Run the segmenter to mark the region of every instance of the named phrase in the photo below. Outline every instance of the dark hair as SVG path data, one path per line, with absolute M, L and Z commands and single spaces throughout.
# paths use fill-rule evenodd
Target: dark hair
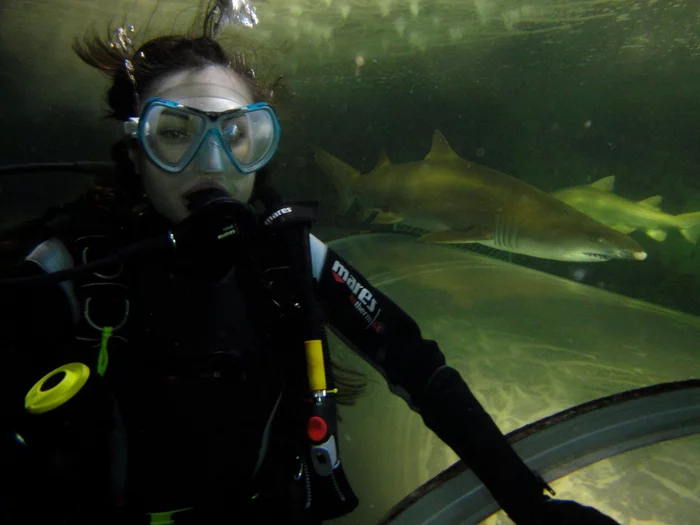
M 139 98 L 159 77 L 188 68 L 202 68 L 214 65 L 230 69 L 242 77 L 252 92 L 254 101 L 272 102 L 275 88 L 281 85 L 281 76 L 269 85 L 256 78 L 254 71 L 247 63 L 245 53 L 240 50 L 234 53 L 228 54 L 217 41 L 210 36 L 167 35 L 153 38 L 134 51 L 126 29 L 120 27 L 115 30 L 108 27 L 106 38 L 99 37 L 94 30 L 85 34 L 82 41 L 76 39 L 73 44 L 74 51 L 85 63 L 109 75 L 113 81 L 108 93 L 107 101 L 111 111 L 108 116 L 123 121 L 137 115 Z M 119 34 L 115 42 L 109 35 L 115 33 Z

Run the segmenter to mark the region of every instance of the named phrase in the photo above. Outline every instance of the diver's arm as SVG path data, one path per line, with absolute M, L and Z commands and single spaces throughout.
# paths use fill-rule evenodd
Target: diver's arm
M 445 365 L 445 358 L 435 341 L 423 339 L 417 324 L 390 299 L 377 290 L 346 261 L 312 235 L 311 239 L 312 267 L 314 277 L 318 283 L 318 296 L 326 318 L 333 332 L 359 355 L 380 372 L 393 392 L 403 398 L 413 410 L 419 411 L 415 401 L 418 393 L 422 392 L 435 371 Z
M 426 425 L 443 441 L 450 446 L 479 478 L 510 517 L 520 525 L 575 523 L 616 523 L 594 510 L 572 502 L 556 501 L 556 505 L 543 504 L 551 500 L 543 494 L 547 484 L 526 466 L 510 445 L 495 423 L 482 407 L 458 372 L 446 365 L 444 356 L 435 341 L 424 339 L 416 322 L 391 300 L 376 289 L 347 262 L 312 236 L 312 264 L 318 284 L 318 295 L 332 329 L 346 344 L 376 368 L 386 379 L 392 391 L 404 398 L 413 409 L 420 413 Z

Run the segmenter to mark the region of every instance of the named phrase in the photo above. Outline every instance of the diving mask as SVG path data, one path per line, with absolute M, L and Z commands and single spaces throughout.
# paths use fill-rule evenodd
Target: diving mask
M 152 98 L 147 101 L 139 118 L 132 118 L 123 124 L 126 135 L 137 138 L 151 161 L 166 172 L 178 173 L 184 170 L 203 148 L 221 150 L 239 172 L 246 174 L 254 172 L 264 166 L 276 152 L 279 143 L 280 127 L 274 110 L 267 103 L 255 103 L 236 109 L 220 112 L 203 111 L 164 99 Z

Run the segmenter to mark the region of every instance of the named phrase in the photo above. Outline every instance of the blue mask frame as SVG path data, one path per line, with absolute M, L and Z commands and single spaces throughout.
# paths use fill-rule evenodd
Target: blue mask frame
M 142 148 L 152 162 L 165 171 L 171 173 L 180 173 L 193 161 L 202 147 L 207 141 L 210 135 L 217 141 L 234 167 L 241 173 L 248 174 L 255 172 L 267 164 L 277 151 L 281 132 L 280 126 L 274 109 L 266 103 L 260 102 L 222 112 L 208 112 L 189 107 L 176 102 L 158 98 L 151 98 L 146 103 L 139 118 L 132 118 L 124 124 L 124 130 L 126 134 L 138 140 Z M 145 139 L 147 118 L 143 118 L 156 106 L 160 106 L 199 116 L 205 124 L 204 128 L 198 132 L 192 143 L 177 163 L 165 163 L 154 150 L 150 147 Z M 221 122 L 232 117 L 238 117 L 247 113 L 262 111 L 267 113 L 273 125 L 272 140 L 266 151 L 260 158 L 249 164 L 243 164 L 233 155 L 222 134 Z

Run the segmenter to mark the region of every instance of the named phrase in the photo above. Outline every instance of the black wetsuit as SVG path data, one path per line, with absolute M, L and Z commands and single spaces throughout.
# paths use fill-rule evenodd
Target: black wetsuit
M 131 522 L 144 514 L 191 507 L 222 517 L 262 523 L 273 519 L 314 523 L 314 517 L 298 509 L 304 500 L 292 481 L 298 469 L 295 450 L 300 390 L 305 389 L 305 365 L 292 343 L 296 335 L 294 317 L 283 313 L 263 287 L 265 278 L 275 281 L 270 289 L 284 296 L 287 278 L 273 235 L 258 234 L 252 250 L 255 263 L 235 264 L 228 278 L 216 283 L 207 280 L 205 260 L 198 269 L 164 258 L 150 258 L 126 264 L 116 279 L 106 270 L 74 282 L 81 320 L 67 330 L 67 313 L 53 311 L 62 303 L 54 285 L 50 301 L 44 288 L 23 294 L 14 318 L 13 367 L 19 371 L 15 397 L 53 367 L 97 350 L 99 334 L 85 322 L 86 298 L 90 298 L 90 317 L 96 326 L 118 325 L 128 309 L 128 321 L 110 339 L 108 371 L 105 376 L 119 407 L 127 437 L 127 463 L 125 492 L 118 497 L 126 506 Z M 365 280 L 357 270 L 312 235 L 311 255 L 317 298 L 324 321 L 341 338 L 386 377 L 393 391 L 412 403 L 445 360 L 435 342 L 423 339 L 415 322 L 394 303 Z M 60 470 L 57 476 L 60 490 L 31 483 L 47 469 L 36 458 L 20 459 L 21 454 L 7 460 L 6 468 L 15 469 L 17 511 L 6 519 L 34 521 L 31 514 L 63 516 L 61 506 L 87 508 L 99 500 L 100 482 L 80 482 L 76 472 L 66 476 L 74 481 L 74 488 L 62 486 Z M 78 261 L 88 246 L 87 260 L 94 260 L 123 245 L 163 229 L 161 221 L 136 221 L 127 226 L 104 215 L 99 220 L 71 219 L 53 230 Z M 182 523 L 204 523 L 203 519 L 186 512 L 179 517 Z M 268 442 L 263 446 L 263 433 L 272 420 Z M 49 508 L 32 507 L 31 502 L 44 500 Z M 15 403 L 13 415 L 22 409 Z
M 174 524 L 269 523 L 319 523 L 319 519 L 349 511 L 355 503 L 342 483 L 326 487 L 299 473 L 300 444 L 305 438 L 304 398 L 309 388 L 303 353 L 300 310 L 295 308 L 294 267 L 285 260 L 284 237 L 261 226 L 241 256 L 223 265 L 214 257 L 177 258 L 153 256 L 72 280 L 73 285 L 0 289 L 0 368 L 5 376 L 0 383 L 0 474 L 4 479 L 0 497 L 0 524 L 132 525 L 154 523 L 148 513 L 194 508 L 174 515 Z M 383 374 L 393 392 L 403 397 L 431 429 L 465 461 L 517 525 L 616 525 L 614 521 L 595 510 L 567 500 L 551 500 L 542 495 L 547 484 L 522 462 L 456 370 L 446 365 L 436 342 L 424 339 L 414 321 L 360 275 L 356 269 L 312 236 L 310 241 L 314 293 L 324 322 L 347 344 Z M 114 213 L 97 205 L 87 214 L 69 212 L 57 215 L 28 248 L 40 244 L 18 268 L 21 275 L 55 271 L 62 245 L 78 263 L 97 259 L 135 241 L 168 231 L 162 219 Z M 102 326 L 115 327 L 107 345 L 109 358 L 103 380 L 89 381 L 77 395 L 54 412 L 27 415 L 23 396 L 44 374 L 64 364 L 80 360 L 99 372 Z M 309 511 L 307 486 L 317 487 Z M 345 504 L 341 512 L 326 503 Z M 53 237 L 63 242 L 40 242 Z

